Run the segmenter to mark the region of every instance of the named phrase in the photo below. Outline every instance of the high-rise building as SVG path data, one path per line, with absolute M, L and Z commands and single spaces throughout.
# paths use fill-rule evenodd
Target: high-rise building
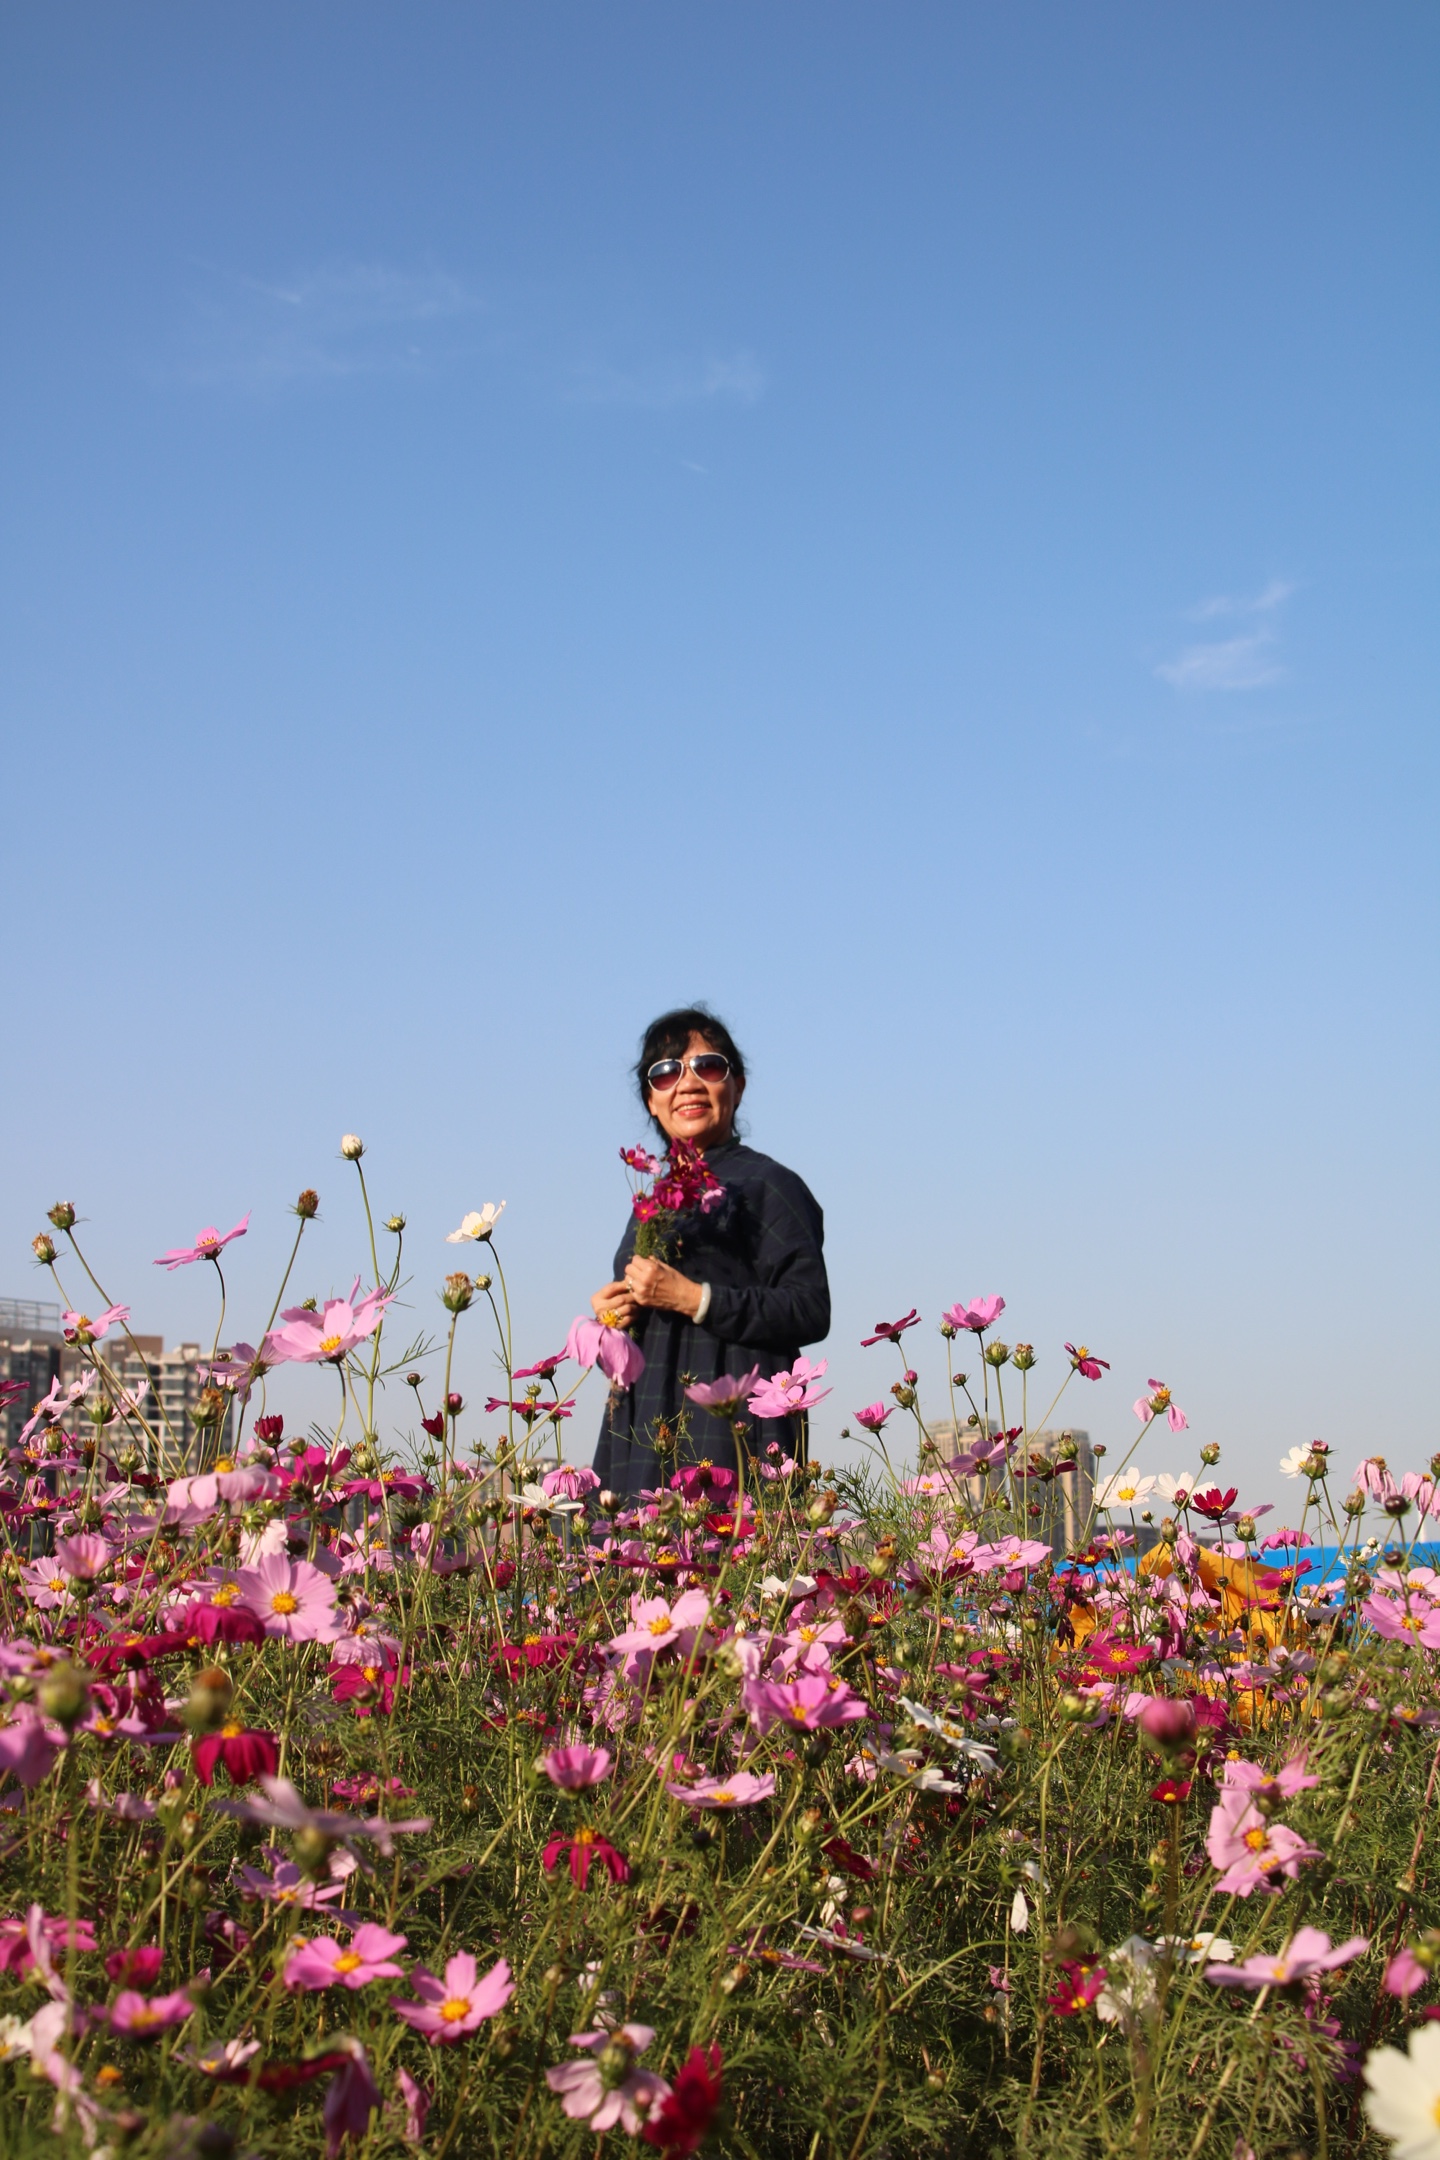
M 197 1343 L 183 1343 L 166 1350 L 161 1335 L 107 1336 L 99 1351 L 117 1385 L 134 1395 L 147 1383 L 140 1405 L 143 1422 L 128 1420 L 130 1440 L 147 1468 L 172 1477 L 199 1466 L 200 1452 L 193 1416 L 210 1362 L 210 1354 Z M 0 1379 L 21 1380 L 25 1390 L 7 1410 L 0 1410 L 0 1446 L 9 1446 L 57 1376 L 67 1387 L 83 1375 L 87 1361 L 80 1350 L 64 1341 L 59 1304 L 0 1298 Z M 116 1424 L 109 1427 L 107 1445 L 112 1451 L 122 1443 Z
M 1047 1541 L 1057 1557 L 1076 1547 L 1089 1529 L 1094 1508 L 1095 1458 L 1087 1429 L 1059 1428 L 1036 1432 L 1020 1445 L 1013 1460 L 1018 1468 L 1030 1460 L 1052 1464 L 1059 1460 L 1058 1443 L 1074 1443 L 1074 1468 L 1052 1477 L 1031 1476 L 1020 1480 L 1025 1502 L 1027 1534 Z M 986 1430 L 949 1419 L 930 1424 L 928 1430 L 943 1454 L 957 1452 L 988 1434 Z M 988 1481 L 977 1474 L 959 1481 L 970 1506 L 979 1505 Z M 991 1438 L 999 1428 L 992 1419 L 987 1430 Z M 988 1482 L 992 1493 L 997 1482 L 992 1478 Z
M 8 1408 L 0 1408 L 0 1449 L 12 1444 L 36 1402 L 45 1396 L 59 1373 L 65 1348 L 61 1326 L 61 1309 L 58 1303 L 15 1299 L 0 1299 L 0 1381 L 20 1381 L 24 1390 Z

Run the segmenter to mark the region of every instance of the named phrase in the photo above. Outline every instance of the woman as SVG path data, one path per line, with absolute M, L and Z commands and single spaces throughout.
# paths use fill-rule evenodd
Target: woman
M 636 1256 L 633 1217 L 615 1257 L 615 1277 L 591 1298 L 594 1312 L 614 1315 L 643 1349 L 646 1369 L 632 1388 L 610 1393 L 594 1462 L 601 1484 L 627 1500 L 664 1482 L 679 1462 L 709 1461 L 736 1470 L 732 1431 L 724 1420 L 685 1401 L 685 1386 L 759 1370 L 763 1378 L 793 1365 L 803 1346 L 824 1339 L 831 1321 L 821 1210 L 800 1177 L 735 1138 L 734 1119 L 745 1089 L 745 1063 L 727 1028 L 703 1007 L 671 1011 L 650 1024 L 635 1069 L 640 1098 L 666 1141 L 686 1141 L 700 1152 L 725 1191 L 719 1205 L 681 1216 L 672 1262 Z M 797 1419 L 754 1420 L 751 1447 L 758 1452 L 775 1439 L 790 1453 L 798 1443 Z M 654 1444 L 672 1441 L 682 1408 L 688 1412 L 689 1436 L 673 1454 Z

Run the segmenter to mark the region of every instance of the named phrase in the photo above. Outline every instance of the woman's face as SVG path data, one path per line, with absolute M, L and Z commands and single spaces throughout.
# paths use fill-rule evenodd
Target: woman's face
M 704 1081 L 691 1072 L 688 1061 L 693 1056 L 713 1049 L 702 1034 L 691 1033 L 683 1055 L 686 1062 L 680 1078 L 672 1089 L 664 1092 L 650 1091 L 647 1106 L 669 1139 L 683 1139 L 702 1151 L 729 1138 L 743 1090 L 743 1081 L 738 1081 L 733 1071 L 720 1081 Z

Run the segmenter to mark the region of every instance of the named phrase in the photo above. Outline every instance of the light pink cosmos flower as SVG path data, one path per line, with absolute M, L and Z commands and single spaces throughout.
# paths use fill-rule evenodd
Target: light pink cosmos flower
M 555 1747 L 538 1759 L 538 1768 L 561 1790 L 576 1791 L 592 1788 L 602 1782 L 610 1773 L 613 1761 L 612 1753 L 606 1748 L 592 1748 L 582 1745 Z
M 284 1972 L 284 1986 L 312 1991 L 340 1984 L 354 1991 L 382 1978 L 404 1978 L 404 1968 L 394 1961 L 396 1953 L 407 1946 L 407 1936 L 392 1933 L 375 1923 L 364 1923 L 353 1930 L 348 1946 L 331 1938 L 295 1939 Z
M 87 1347 L 104 1339 L 112 1326 L 124 1326 L 129 1321 L 130 1307 L 122 1305 L 112 1305 L 93 1318 L 81 1312 L 66 1310 L 62 1315 L 62 1330 L 67 1342 Z
M 213 1227 L 207 1227 L 199 1233 L 192 1247 L 171 1249 L 153 1263 L 173 1272 L 181 1266 L 207 1259 L 214 1260 L 226 1245 L 246 1234 L 250 1217 L 249 1211 L 246 1217 L 232 1229 L 222 1235 Z
M 229 1799 L 210 1802 L 214 1810 L 242 1820 L 290 1832 L 312 1831 L 331 1839 L 362 1837 L 372 1840 L 385 1858 L 393 1857 L 395 1835 L 424 1833 L 432 1827 L 430 1818 L 394 1820 L 378 1816 L 362 1818 L 336 1811 L 309 1808 L 290 1779 L 263 1774 L 257 1780 L 263 1795 L 261 1799 Z
M 853 1413 L 855 1423 L 868 1431 L 878 1433 L 892 1414 L 892 1408 L 878 1401 Z
M 599 1489 L 601 1481 L 593 1469 L 587 1466 L 562 1464 L 544 1474 L 541 1481 L 542 1489 L 547 1497 L 581 1501 L 590 1493 Z
M 1384 1975 L 1383 1984 L 1387 1993 L 1404 1999 L 1424 1988 L 1435 1977 L 1432 1970 L 1420 1962 L 1411 1946 L 1405 1945 L 1388 1962 Z
M 864 1718 L 868 1713 L 868 1704 L 839 1682 L 823 1674 L 803 1674 L 792 1682 L 774 1682 L 758 1679 L 747 1680 L 741 1687 L 741 1701 L 757 1731 L 762 1735 L 778 1724 L 792 1730 L 811 1732 Z
M 448 1961 L 441 1979 L 422 1966 L 414 1968 L 410 1984 L 420 1999 L 417 2003 L 391 1997 L 391 2008 L 434 2046 L 456 2042 L 505 2007 L 514 1992 L 508 1961 L 501 1959 L 481 1978 L 475 1958 L 468 1953 L 459 1953 Z
M 214 1470 L 194 1476 L 176 1478 L 169 1484 L 164 1521 L 192 1527 L 204 1520 L 222 1503 L 244 1503 L 255 1499 L 275 1497 L 283 1490 L 281 1480 L 258 1466 L 245 1466 L 228 1470 Z
M 648 2049 L 655 2036 L 653 2027 L 627 2023 L 613 2031 L 603 2030 L 571 2035 L 569 2045 L 590 2051 L 585 2058 L 547 2068 L 546 2079 L 550 2089 L 560 2095 L 564 2115 L 584 2122 L 597 2136 L 619 2124 L 631 2137 L 637 2136 L 654 2109 L 669 2095 L 670 2087 L 659 2075 L 634 2067 L 634 2058 Z
M 1369 1938 L 1354 1937 L 1333 1948 L 1329 1936 L 1322 1930 L 1307 1926 L 1299 1930 L 1284 1950 L 1276 1956 L 1255 1956 L 1239 1963 L 1207 1966 L 1205 1979 L 1218 1986 L 1251 1989 L 1270 1987 L 1289 1987 L 1349 1962 L 1369 1950 Z
M 54 1549 L 54 1560 L 62 1572 L 73 1580 L 93 1582 L 114 1559 L 114 1548 L 101 1536 L 90 1532 L 57 1539 Z
M 632 1338 L 620 1328 L 595 1317 L 579 1317 L 572 1323 L 562 1355 L 587 1368 L 596 1365 L 620 1388 L 630 1388 L 645 1370 L 644 1354 Z
M 1287 1758 L 1274 1773 L 1267 1772 L 1260 1765 L 1244 1760 L 1227 1761 L 1223 1766 L 1222 1787 L 1245 1788 L 1253 1798 L 1259 1794 L 1272 1803 L 1292 1799 L 1301 1791 L 1317 1787 L 1320 1779 L 1308 1770 L 1307 1760 L 1303 1751 Z
M 1133 1406 L 1134 1414 L 1145 1424 L 1164 1415 L 1171 1431 L 1178 1432 L 1188 1428 L 1188 1416 L 1172 1401 L 1170 1391 L 1166 1383 L 1151 1376 L 1147 1384 L 1152 1391 L 1151 1396 L 1138 1398 Z
M 0 1774 L 9 1773 L 25 1788 L 36 1787 L 48 1773 L 61 1749 L 61 1739 L 52 1736 L 39 1712 L 31 1704 L 13 1706 L 0 1728 Z
M 433 2098 L 431 2090 L 421 2085 L 401 2066 L 397 2068 L 396 2077 L 405 2119 L 402 2134 L 405 2143 L 418 2145 L 422 2141 Z
M 356 1870 L 356 1863 L 349 1853 L 331 1855 L 329 1865 L 332 1881 L 321 1883 L 308 1876 L 294 1863 L 280 1858 L 277 1852 L 267 1854 L 268 1870 L 246 1865 L 237 1868 L 235 1880 L 243 1897 L 259 1899 L 311 1910 L 331 1904 L 345 1895 L 345 1877 Z
M 685 1388 L 686 1397 L 699 1406 L 723 1416 L 729 1416 L 745 1402 L 761 1381 L 761 1371 L 758 1364 L 741 1376 L 722 1374 L 714 1382 L 693 1384 Z
M 1355 1471 L 1353 1481 L 1356 1488 L 1372 1497 L 1382 1499 L 1395 1490 L 1385 1459 L 1376 1455 L 1364 1459 Z
M 379 1289 L 368 1291 L 363 1299 L 356 1299 L 361 1279 L 357 1276 L 347 1299 L 328 1299 L 322 1311 L 311 1311 L 299 1306 L 282 1312 L 283 1326 L 267 1334 L 261 1349 L 267 1363 L 300 1362 L 341 1362 L 351 1349 L 374 1333 L 381 1321 L 393 1293 Z
M 1243 1787 L 1222 1787 L 1207 1830 L 1207 1850 L 1213 1865 L 1223 1871 L 1215 1887 L 1219 1893 L 1247 1898 L 1256 1891 L 1278 1892 L 1283 1886 L 1281 1878 L 1297 1879 L 1301 1865 L 1320 1856 L 1319 1851 L 1282 1823 L 1268 1821 L 1255 1805 L 1251 1792 Z
M 828 1370 L 828 1359 L 815 1364 L 800 1356 L 789 1370 L 778 1373 L 760 1384 L 750 1395 L 749 1404 L 752 1415 L 760 1419 L 784 1417 L 809 1408 L 829 1395 L 831 1389 L 819 1389 L 814 1385 Z
M 970 1303 L 959 1302 L 941 1315 L 944 1323 L 956 1329 L 982 1333 L 994 1323 L 1007 1304 L 1002 1296 L 994 1295 L 976 1298 Z
M 1424 1601 L 1411 1608 L 1388 1597 L 1372 1595 L 1364 1601 L 1360 1611 L 1383 1639 L 1402 1641 L 1428 1649 L 1440 1649 L 1440 1608 Z
M 637 1677 L 647 1671 L 654 1656 L 672 1647 L 688 1658 L 711 1613 L 706 1592 L 694 1590 L 683 1593 L 672 1606 L 664 1599 L 636 1597 L 631 1600 L 632 1626 L 610 1640 L 607 1647 L 625 1658 L 625 1678 Z
M 305 1560 L 292 1561 L 279 1553 L 262 1557 L 256 1566 L 240 1568 L 236 1578 L 243 1601 L 261 1620 L 267 1635 L 294 1641 L 334 1641 L 343 1631 L 337 1612 L 335 1587 L 326 1573 Z
M 834 1618 L 824 1622 L 817 1617 L 801 1620 L 787 1631 L 776 1653 L 775 1664 L 787 1675 L 798 1665 L 810 1672 L 829 1673 L 833 1645 L 842 1644 L 848 1639 L 844 1622 Z M 798 1617 L 792 1614 L 792 1623 Z
M 166 2029 L 184 2022 L 193 2015 L 195 2006 L 189 1994 L 182 1990 L 165 1995 L 148 1998 L 135 1990 L 123 1990 L 105 2013 L 112 2030 L 135 2039 L 158 2038 Z
M 666 1789 L 670 1796 L 686 1806 L 698 1810 L 723 1811 L 755 1804 L 773 1797 L 776 1785 L 774 1773 L 757 1774 L 737 1770 L 728 1777 L 704 1777 L 689 1787 L 679 1783 L 668 1783 Z

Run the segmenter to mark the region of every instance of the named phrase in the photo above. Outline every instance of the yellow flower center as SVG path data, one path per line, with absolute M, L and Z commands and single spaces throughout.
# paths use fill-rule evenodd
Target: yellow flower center
M 799 1628 L 800 1639 L 807 1644 L 815 1641 L 818 1637 L 819 1630 L 813 1626 L 808 1624 Z
M 291 1592 L 282 1590 L 274 1593 L 271 1599 L 271 1610 L 277 1614 L 288 1615 L 298 1610 L 298 1600 Z
M 226 1721 L 221 1729 L 221 1738 L 232 1739 L 241 1736 L 244 1730 L 243 1724 L 238 1720 L 233 1718 Z
M 583 1826 L 576 1831 L 573 1842 L 577 1846 L 590 1846 L 596 1842 L 598 1833 L 592 1828 Z
M 66 1587 L 66 1578 L 57 1575 L 50 1578 L 48 1588 L 55 1593 L 62 1593 Z
M 1423 1627 L 1425 1623 L 1420 1617 L 1412 1615 L 1406 1615 L 1401 1623 L 1405 1629 L 1418 1633 Z
M 653 1635 L 658 1637 L 671 1631 L 672 1621 L 669 1613 L 652 1618 L 648 1624 L 648 1631 Z
M 728 1789 L 710 1794 L 711 1805 L 716 1808 L 730 1807 L 735 1803 L 735 1794 Z
M 211 1602 L 216 1607 L 227 1608 L 238 1600 L 240 1595 L 238 1584 L 232 1582 L 221 1585 L 213 1594 Z
M 372 1685 L 380 1676 L 381 1668 L 373 1665 L 369 1665 L 362 1668 L 362 1674 L 367 1683 Z
M 619 1318 L 618 1313 L 612 1309 L 607 1308 L 598 1315 L 603 1327 L 612 1328 L 617 1327 Z
M 1257 1826 L 1244 1833 L 1243 1842 L 1253 1852 L 1259 1852 L 1264 1850 L 1268 1841 L 1268 1834 L 1264 1826 Z
M 450 1998 L 440 2006 L 440 2016 L 446 2023 L 453 2023 L 465 2017 L 469 2012 L 471 2006 L 469 2000 L 464 1998 Z
M 1127 1502 L 1132 1500 L 1136 1497 L 1138 1489 L 1134 1484 L 1118 1487 L 1117 1497 Z
M 353 1972 L 360 1968 L 364 1961 L 352 1950 L 341 1953 L 335 1960 L 333 1968 L 336 1973 L 348 1973 Z
M 214 1470 L 216 1474 L 227 1474 L 233 1472 L 235 1466 L 232 1458 L 222 1456 L 214 1463 Z
M 343 1336 L 339 1334 L 333 1334 L 322 1338 L 318 1346 L 322 1354 L 326 1357 L 332 1357 L 340 1351 L 343 1343 Z
M 132 2029 L 149 2027 L 159 2021 L 159 2016 L 150 2006 L 146 2005 L 134 2011 L 130 2020 Z

